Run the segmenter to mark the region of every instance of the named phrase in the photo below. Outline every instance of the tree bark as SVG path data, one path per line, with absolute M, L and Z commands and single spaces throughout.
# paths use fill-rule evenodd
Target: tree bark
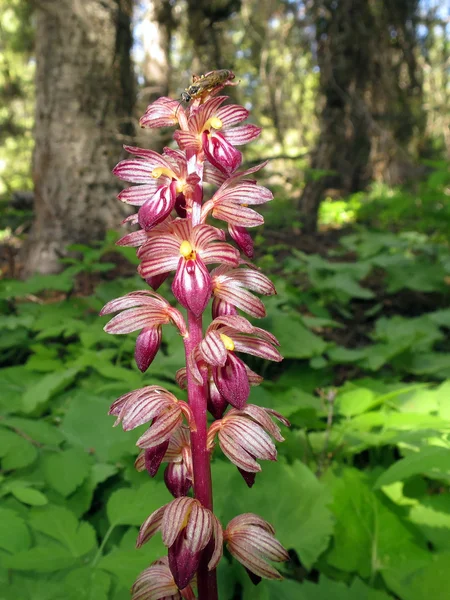
M 327 189 L 333 188 L 342 196 L 364 189 L 372 178 L 382 179 L 393 185 L 403 182 L 411 172 L 413 150 L 410 145 L 413 134 L 423 129 L 425 123 L 421 114 L 421 85 L 414 54 L 416 40 L 414 16 L 418 6 L 418 0 L 382 0 L 314 0 L 313 16 L 315 24 L 318 65 L 320 69 L 320 91 L 323 97 L 319 114 L 320 132 L 311 164 L 312 172 L 301 197 L 301 211 L 303 230 L 307 232 L 316 231 L 318 210 Z
M 35 193 L 35 221 L 24 249 L 25 275 L 35 272 L 54 273 L 61 269 L 58 259 L 65 254 L 67 245 L 73 243 L 89 243 L 102 238 L 107 230 L 115 227 L 121 215 L 125 214 L 124 206 L 113 199 L 120 186 L 110 172 L 119 157 L 121 140 L 132 132 L 130 117 L 134 100 L 134 88 L 130 52 L 132 42 L 131 25 L 131 0 L 36 0 L 36 103 L 35 148 L 33 162 L 33 177 Z

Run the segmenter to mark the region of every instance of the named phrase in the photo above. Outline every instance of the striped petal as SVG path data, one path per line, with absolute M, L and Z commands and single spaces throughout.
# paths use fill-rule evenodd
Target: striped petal
M 162 534 L 162 540 L 166 547 L 170 547 L 175 541 L 182 528 L 184 528 L 190 513 L 194 505 L 198 503 L 198 501 L 192 498 L 186 497 L 182 497 L 174 500 L 167 505 L 162 522 L 161 530 Z
M 242 352 L 265 359 L 280 362 L 283 358 L 276 348 L 275 348 L 267 341 L 258 339 L 242 334 L 237 334 L 232 338 L 235 345 L 235 351 Z
M 156 193 L 157 189 L 161 186 L 161 181 L 153 179 L 153 182 L 134 186 L 122 190 L 118 195 L 119 200 L 127 204 L 134 206 L 141 206 Z
M 234 145 L 234 146 L 241 145 L 248 143 L 256 139 L 260 134 L 262 130 L 261 128 L 251 124 L 248 124 L 240 126 L 222 132 L 227 141 Z
M 198 351 L 201 357 L 209 364 L 215 366 L 223 366 L 227 359 L 228 352 L 221 338 L 219 333 L 211 330 L 199 344 Z
M 241 227 L 256 227 L 262 225 L 264 222 L 264 217 L 252 209 L 230 201 L 222 201 L 212 208 L 212 217 L 222 220 L 231 225 Z
M 267 560 L 282 562 L 288 560 L 289 556 L 287 552 L 274 536 L 273 528 L 256 515 L 252 515 L 247 513 L 234 518 L 228 525 L 224 533 L 224 537 L 227 542 L 227 547 L 231 554 L 253 573 L 261 577 L 271 579 L 282 579 L 280 574 Z
M 187 545 L 192 552 L 198 552 L 205 548 L 211 537 L 212 533 L 212 514 L 210 510 L 206 509 L 198 503 L 193 505 L 186 528 L 186 541 Z
M 216 111 L 214 116 L 218 117 L 222 122 L 222 128 L 227 129 L 231 126 L 241 122 L 245 120 L 249 115 L 249 111 L 243 107 L 239 105 L 234 105 L 230 104 L 221 107 Z
M 150 428 L 137 440 L 136 445 L 141 448 L 150 448 L 156 446 L 169 439 L 172 434 L 182 425 L 181 409 L 177 406 L 173 406 L 168 410 L 163 413 L 155 420 Z
M 218 263 L 225 263 L 236 267 L 239 263 L 239 252 L 229 244 L 222 242 L 217 242 L 210 245 L 201 251 L 201 257 L 205 264 Z
M 123 180 L 134 183 L 142 183 L 146 184 L 154 181 L 152 174 L 154 167 L 151 162 L 137 159 L 125 159 L 117 164 L 112 171 L 114 175 Z
M 169 504 L 166 504 L 152 513 L 141 526 L 136 544 L 137 548 L 141 547 L 145 543 L 150 540 L 157 531 L 159 531 L 162 525 L 163 519 L 164 514 Z
M 180 106 L 180 102 L 166 97 L 162 97 L 157 100 L 148 106 L 145 113 L 141 118 L 139 122 L 140 126 L 146 128 L 152 128 L 169 127 L 178 124 L 180 118 L 179 111 L 184 112 L 184 109 Z

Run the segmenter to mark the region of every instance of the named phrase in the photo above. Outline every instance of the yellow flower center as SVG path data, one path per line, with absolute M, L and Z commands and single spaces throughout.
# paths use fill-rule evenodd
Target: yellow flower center
M 222 341 L 226 349 L 227 350 L 232 351 L 236 348 L 235 347 L 233 340 L 228 336 L 224 334 L 219 334 Z
M 173 171 L 168 168 L 164 167 L 156 167 L 152 172 L 152 177 L 156 179 L 160 178 L 163 175 L 165 175 L 172 179 L 177 179 L 177 178 L 173 172 Z
M 211 117 L 205 124 L 203 127 L 203 131 L 212 129 L 213 128 L 217 130 L 222 128 L 223 125 L 221 120 L 217 117 Z
M 189 259 L 195 260 L 196 256 L 196 254 L 188 240 L 185 240 L 181 243 L 179 251 L 182 256 L 187 260 L 191 260 Z

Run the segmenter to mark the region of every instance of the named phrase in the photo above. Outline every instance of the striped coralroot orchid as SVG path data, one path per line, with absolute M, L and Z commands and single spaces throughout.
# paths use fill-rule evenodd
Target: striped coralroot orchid
M 159 530 L 169 554 L 152 564 L 139 576 L 132 589 L 132 600 L 175 599 L 218 600 L 216 568 L 221 558 L 224 539 L 231 554 L 244 565 L 252 579 L 282 577 L 269 561 L 287 561 L 287 553 L 274 537 L 274 529 L 259 516 L 246 514 L 235 517 L 224 531 L 213 511 L 210 459 L 216 442 L 226 456 L 238 469 L 250 487 L 261 468 L 257 460 L 276 460 L 277 452 L 273 440 L 284 441 L 274 417 L 286 426 L 290 425 L 278 412 L 248 403 L 250 387 L 261 383 L 263 378 L 246 365 L 241 354 L 277 362 L 282 360 L 275 337 L 240 315 L 241 310 L 251 318 L 263 318 L 267 312 L 259 296 L 276 294 L 272 282 L 244 257 L 253 257 L 253 240 L 247 229 L 263 224 L 263 217 L 253 208 L 272 200 L 272 193 L 253 178 L 266 163 L 240 170 L 242 153 L 235 148 L 258 137 L 260 128 L 244 123 L 249 112 L 241 106 L 225 104 L 226 96 L 216 96 L 234 77 L 195 94 L 187 108 L 166 97 L 151 104 L 139 123 L 146 128 L 178 126 L 173 137 L 179 148 L 165 148 L 162 153 L 125 145 L 131 157 L 120 162 L 113 171 L 120 179 L 133 184 L 119 193 L 119 200 L 138 209 L 123 222 L 140 227 L 120 238 L 118 245 L 135 247 L 140 261 L 138 272 L 151 289 L 133 292 L 107 303 L 100 315 L 116 313 L 106 325 L 104 331 L 118 335 L 138 331 L 135 350 L 136 365 L 143 373 L 149 368 L 163 341 L 163 324 L 176 326 L 185 350 L 185 362 L 173 376 L 181 389 L 187 390 L 187 403 L 159 385 L 148 385 L 120 396 L 109 409 L 126 431 L 149 424 L 136 443 L 141 451 L 135 462 L 136 469 L 154 477 L 164 462 L 164 483 L 174 499 L 150 515 L 141 528 L 137 543 L 139 548 Z M 185 309 L 186 315 L 156 291 L 169 276 L 175 300 Z M 213 322 L 203 331 L 203 315 L 211 300 Z M 226 223 L 229 239 L 225 230 L 206 223 L 210 216 Z M 207 411 L 213 420 L 208 430 Z
M 282 562 L 289 559 L 287 552 L 274 536 L 275 532 L 272 526 L 260 517 L 251 513 L 247 513 L 238 516 L 231 520 L 224 532 L 224 538 L 229 552 L 253 574 L 252 579 L 255 583 L 259 582 L 260 578 L 281 579 L 281 575 L 268 561 Z

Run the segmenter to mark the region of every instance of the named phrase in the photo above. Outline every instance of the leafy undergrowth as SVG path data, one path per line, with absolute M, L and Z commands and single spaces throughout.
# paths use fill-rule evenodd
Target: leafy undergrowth
M 276 464 L 266 463 L 250 491 L 235 468 L 217 454 L 213 465 L 215 510 L 224 524 L 241 512 L 254 511 L 275 524 L 277 536 L 290 551 L 292 561 L 284 567 L 285 582 L 263 582 L 255 589 L 243 569 L 226 555 L 219 568 L 220 600 L 389 600 L 445 599 L 450 560 L 450 391 L 449 298 L 450 254 L 448 248 L 417 233 L 391 234 L 357 230 L 343 237 L 333 252 L 310 254 L 278 248 L 266 257 L 266 266 L 273 266 L 278 295 L 267 300 L 268 317 L 259 322 L 279 337 L 286 360 L 278 366 L 256 361 L 251 365 L 265 376 L 265 384 L 252 390 L 251 402 L 283 412 L 292 422 Z M 161 384 L 182 397 L 174 382 L 174 373 L 185 361 L 181 342 L 171 327 L 163 331 L 164 346 L 145 376 L 139 372 L 133 362 L 134 336 L 109 336 L 103 332 L 98 310 L 110 299 L 143 286 L 137 275 L 107 281 L 108 269 L 114 269 L 119 256 L 111 255 L 110 265 L 101 257 L 109 246 L 100 251 L 76 248 L 83 256 L 59 276 L 36 277 L 27 282 L 2 281 L 0 300 L 5 315 L 1 317 L 0 430 L 0 587 L 3 600 L 126 600 L 136 575 L 164 552 L 160 538 L 135 551 L 138 527 L 152 511 L 171 499 L 160 479 L 152 480 L 134 470 L 135 442 L 142 430 L 125 433 L 112 427 L 113 419 L 105 413 L 118 395 L 147 384 Z

